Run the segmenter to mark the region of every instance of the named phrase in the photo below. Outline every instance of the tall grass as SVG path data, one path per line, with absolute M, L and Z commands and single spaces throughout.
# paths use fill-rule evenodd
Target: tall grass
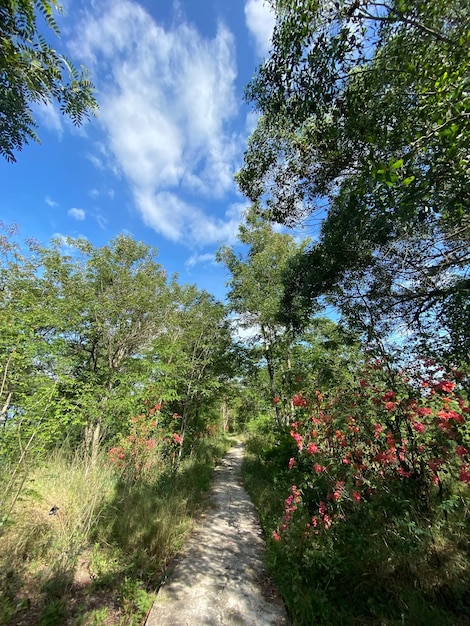
M 110 465 L 105 449 L 92 462 L 81 453 L 67 454 L 62 450 L 51 455 L 46 463 L 31 472 L 16 503 L 9 524 L 3 527 L 0 539 L 0 624 L 88 626 L 94 624 L 139 624 L 150 607 L 166 566 L 181 547 L 203 505 L 215 464 L 231 444 L 227 438 L 201 440 L 177 468 L 166 467 L 163 462 L 160 470 L 146 481 L 123 481 Z

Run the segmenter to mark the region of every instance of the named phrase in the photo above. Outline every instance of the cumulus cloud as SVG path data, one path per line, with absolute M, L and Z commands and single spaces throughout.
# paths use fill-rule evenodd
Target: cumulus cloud
M 72 208 L 68 210 L 68 215 L 75 219 L 79 221 L 83 221 L 85 218 L 85 212 L 83 209 L 79 208 Z
M 262 57 L 266 56 L 270 49 L 271 45 L 271 39 L 275 23 L 275 15 L 273 10 L 266 0 L 247 0 L 245 4 L 245 18 L 247 27 L 254 39 L 258 55 Z
M 238 111 L 235 90 L 236 67 L 234 38 L 228 29 L 220 24 L 214 39 L 203 38 L 195 28 L 181 20 L 171 31 L 156 23 L 142 6 L 131 0 L 101 3 L 78 25 L 79 38 L 71 44 L 71 53 L 91 68 L 99 90 L 100 120 L 106 135 L 106 152 L 87 156 L 97 168 L 114 166 L 126 179 L 130 185 L 136 205 L 145 223 L 169 239 L 176 241 L 187 241 L 188 234 L 196 244 L 219 240 L 221 232 L 232 232 L 232 220 L 216 219 L 194 205 L 192 198 L 220 199 L 234 190 L 233 176 L 240 153 L 240 140 L 230 127 Z
M 176 194 L 168 191 L 160 192 L 149 192 L 136 190 L 136 201 L 141 210 L 145 223 L 171 240 L 186 243 L 190 246 L 194 244 L 205 245 L 216 242 L 234 243 L 236 237 L 241 216 L 241 211 L 237 205 L 231 205 L 222 218 L 216 218 L 205 213 L 197 207 L 184 201 Z

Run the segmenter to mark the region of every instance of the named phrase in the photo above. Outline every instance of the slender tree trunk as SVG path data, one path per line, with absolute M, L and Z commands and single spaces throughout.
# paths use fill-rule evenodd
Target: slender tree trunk
M 84 442 L 86 458 L 90 460 L 90 464 L 93 465 L 96 463 L 98 455 L 101 436 L 101 422 L 98 422 L 89 424 L 85 427 L 84 436 Z
M 275 370 L 270 353 L 270 349 L 266 347 L 265 356 L 269 376 L 271 393 L 273 400 L 276 396 L 275 379 Z M 282 416 L 279 405 L 275 404 L 276 419 L 279 426 L 282 426 Z

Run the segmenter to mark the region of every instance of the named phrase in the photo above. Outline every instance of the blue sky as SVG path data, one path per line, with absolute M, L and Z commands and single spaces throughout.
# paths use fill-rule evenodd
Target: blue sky
M 170 274 L 177 272 L 182 283 L 194 283 L 222 299 L 225 294 L 226 269 L 214 263 L 214 254 L 221 243 L 233 245 L 246 201 L 238 192 L 232 176 L 240 166 L 246 142 L 257 119 L 243 100 L 243 89 L 269 48 L 274 19 L 268 4 L 258 0 L 69 0 L 63 2 L 64 14 L 57 19 L 63 36 L 53 44 L 77 65 L 83 64 L 90 69 L 100 106 L 99 117 L 77 130 L 51 106 L 37 109 L 41 145 L 29 144 L 18 155 L 15 165 L 0 160 L 0 221 L 19 224 L 21 238 L 34 237 L 46 245 L 53 236 L 83 236 L 99 247 L 123 232 L 158 248 L 160 261 Z

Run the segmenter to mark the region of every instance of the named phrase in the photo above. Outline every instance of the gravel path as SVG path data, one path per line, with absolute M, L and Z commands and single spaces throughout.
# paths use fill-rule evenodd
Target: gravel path
M 202 520 L 199 528 L 188 541 L 187 547 L 176 562 L 166 581 L 159 590 L 156 600 L 146 622 L 146 626 L 230 626 L 234 625 L 265 626 L 286 626 L 290 624 L 283 604 L 269 580 L 263 564 L 264 544 L 255 509 L 241 483 L 240 472 L 244 449 L 241 443 L 230 450 L 216 469 L 212 487 L 211 504 Z

